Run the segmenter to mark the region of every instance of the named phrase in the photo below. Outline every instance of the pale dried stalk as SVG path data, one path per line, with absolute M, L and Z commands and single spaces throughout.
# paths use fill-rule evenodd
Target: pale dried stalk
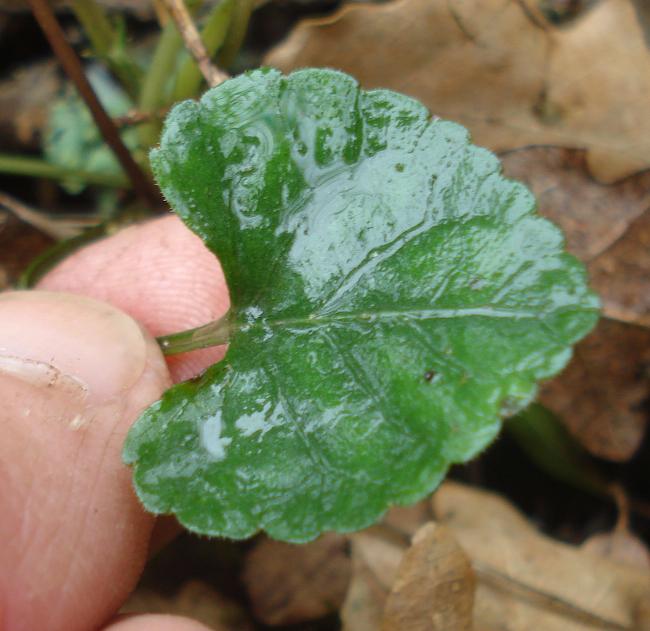
M 163 0 L 165 6 L 168 10 L 178 29 L 188 50 L 192 55 L 196 61 L 203 76 L 210 87 L 218 85 L 229 78 L 229 75 L 216 67 L 212 62 L 198 31 L 186 6 L 184 0 Z
M 84 229 L 98 225 L 101 220 L 98 216 L 87 217 L 68 215 L 59 216 L 31 208 L 8 194 L 0 191 L 0 206 L 13 214 L 21 220 L 39 230 L 45 234 L 56 239 L 68 239 L 79 235 Z

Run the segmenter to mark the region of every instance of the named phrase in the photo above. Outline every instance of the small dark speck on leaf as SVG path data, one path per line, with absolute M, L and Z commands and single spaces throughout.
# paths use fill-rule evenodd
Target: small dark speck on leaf
M 431 383 L 433 380 L 437 375 L 437 373 L 433 370 L 429 370 L 424 373 L 424 379 L 427 383 Z

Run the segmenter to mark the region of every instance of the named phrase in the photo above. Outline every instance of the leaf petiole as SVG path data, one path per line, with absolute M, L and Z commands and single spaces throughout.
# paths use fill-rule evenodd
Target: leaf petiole
M 222 318 L 193 329 L 158 337 L 157 340 L 160 347 L 165 355 L 171 355 L 200 349 L 209 347 L 222 345 L 228 343 L 232 330 L 231 314 L 229 310 Z

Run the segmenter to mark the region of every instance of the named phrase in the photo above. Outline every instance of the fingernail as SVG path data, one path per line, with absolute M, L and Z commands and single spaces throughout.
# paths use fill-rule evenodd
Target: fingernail
M 98 405 L 116 397 L 130 388 L 142 375 L 146 360 L 146 341 L 136 321 L 109 305 L 86 297 L 63 293 L 42 291 L 20 291 L 0 294 L 0 371 L 37 387 L 62 389 L 77 393 L 82 389 L 87 404 Z

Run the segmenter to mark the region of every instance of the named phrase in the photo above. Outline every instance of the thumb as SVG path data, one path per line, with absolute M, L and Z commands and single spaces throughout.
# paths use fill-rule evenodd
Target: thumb
M 145 560 L 153 519 L 143 512 L 131 488 L 129 470 L 121 463 L 121 448 L 130 424 L 143 408 L 158 398 L 171 381 L 157 344 L 130 317 L 108 305 L 82 296 L 37 291 L 0 294 L 0 480 L 0 629 L 11 631 L 46 629 L 53 631 L 79 631 L 96 628 L 116 611 L 135 584 Z

